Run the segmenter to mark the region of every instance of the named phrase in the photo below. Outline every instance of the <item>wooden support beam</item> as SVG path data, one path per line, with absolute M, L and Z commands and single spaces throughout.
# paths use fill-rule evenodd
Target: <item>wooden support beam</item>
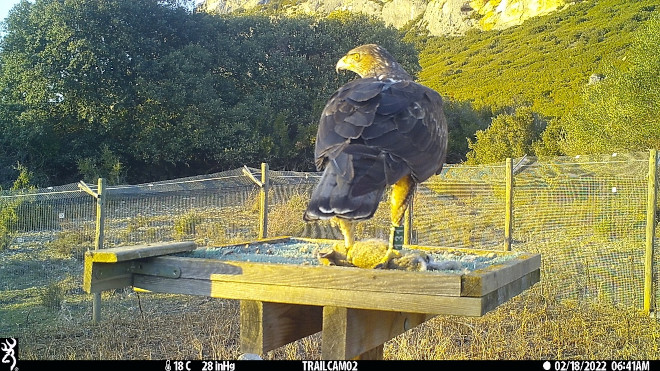
M 394 337 L 426 321 L 435 315 L 428 314 L 365 310 L 342 307 L 325 306 L 323 310 L 322 359 L 382 359 L 383 344 Z
M 95 263 L 89 259 L 85 259 L 84 266 L 83 288 L 85 292 L 97 294 L 103 291 L 127 287 L 133 285 L 133 275 L 128 268 L 131 262 L 125 262 L 113 264 L 111 263 Z
M 289 343 L 318 332 L 322 330 L 322 307 L 316 306 L 296 305 L 248 300 L 240 300 L 240 344 L 242 353 L 253 353 L 262 355 L 267 352 Z
M 653 278 L 654 248 L 654 244 L 656 225 L 656 214 L 658 186 L 658 155 L 656 149 L 650 150 L 648 174 L 647 197 L 646 237 L 645 254 L 644 295 L 643 309 L 645 314 L 649 315 L 656 309 L 653 304 L 654 282 Z
M 512 242 L 513 218 L 513 189 L 514 185 L 513 180 L 513 167 L 511 158 L 506 158 L 505 175 L 505 217 L 504 234 L 505 232 L 504 241 L 504 251 L 510 251 Z

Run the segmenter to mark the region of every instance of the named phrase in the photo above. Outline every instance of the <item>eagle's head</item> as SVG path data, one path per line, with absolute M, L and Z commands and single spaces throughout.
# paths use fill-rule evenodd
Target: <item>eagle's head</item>
M 338 61 L 336 65 L 336 70 L 349 70 L 354 72 L 363 78 L 376 78 L 381 79 L 388 78 L 400 80 L 412 80 L 411 76 L 399 65 L 387 50 L 380 46 L 375 44 L 366 44 L 354 48 Z

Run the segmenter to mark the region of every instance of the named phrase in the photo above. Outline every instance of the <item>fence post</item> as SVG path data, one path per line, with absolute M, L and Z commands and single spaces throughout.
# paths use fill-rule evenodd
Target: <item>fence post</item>
M 105 188 L 105 183 L 103 178 L 99 178 L 98 180 L 96 216 L 95 250 L 103 249 L 104 237 L 105 209 L 105 199 L 106 195 Z M 94 324 L 100 323 L 101 305 L 101 293 L 99 292 L 94 294 L 93 303 L 92 320 Z
M 656 212 L 658 185 L 658 179 L 657 168 L 658 158 L 656 149 L 650 149 L 648 178 L 647 199 L 646 237 L 645 262 L 644 287 L 644 313 L 648 315 L 655 310 L 653 300 L 654 287 L 653 274 L 653 267 L 654 241 L 656 225 Z
M 105 215 L 105 200 L 106 198 L 105 183 L 103 178 L 98 178 L 98 184 L 97 191 L 95 192 L 89 188 L 85 182 L 80 181 L 78 185 L 79 188 L 92 196 L 96 199 L 96 228 L 94 249 L 98 250 L 103 248 Z M 95 325 L 100 322 L 101 300 L 101 293 L 93 293 L 92 320 Z
M 269 167 L 267 163 L 261 163 L 261 178 L 260 201 L 260 219 L 259 238 L 262 239 L 266 238 L 267 236 L 268 202 L 269 182 Z
M 506 159 L 505 176 L 505 209 L 504 238 L 504 251 L 510 251 L 512 242 L 512 233 L 513 211 L 513 170 L 512 161 L 511 157 Z
M 267 226 L 268 204 L 269 178 L 269 167 L 267 163 L 261 163 L 261 180 L 256 178 L 244 164 L 242 172 L 249 178 L 260 188 L 259 201 L 260 212 L 259 221 L 259 231 L 258 238 L 263 239 L 267 237 Z

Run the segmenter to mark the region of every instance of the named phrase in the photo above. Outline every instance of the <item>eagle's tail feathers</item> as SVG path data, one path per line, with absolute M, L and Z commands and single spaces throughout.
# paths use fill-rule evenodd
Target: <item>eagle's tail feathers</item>
M 338 175 L 334 165 L 330 164 L 326 168 L 319 182 L 313 191 L 307 208 L 303 216 L 304 221 L 310 221 L 322 219 L 329 219 L 335 216 L 345 219 L 354 220 L 362 220 L 371 218 L 374 214 L 383 196 L 384 187 L 377 187 L 377 189 L 355 196 L 352 192 L 353 183 L 349 181 L 343 181 L 342 177 Z

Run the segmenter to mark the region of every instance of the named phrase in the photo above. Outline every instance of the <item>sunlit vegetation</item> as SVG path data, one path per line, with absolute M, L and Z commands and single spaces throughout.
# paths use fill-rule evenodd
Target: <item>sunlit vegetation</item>
M 463 37 L 415 38 L 421 47 L 420 60 L 422 70 L 419 75 L 422 82 L 455 101 L 468 102 L 476 109 L 491 111 L 493 116 L 513 111 L 520 107 L 528 107 L 540 122 L 522 136 L 500 126 L 497 133 L 482 133 L 471 147 L 473 153 L 469 156 L 473 162 L 502 161 L 505 154 L 512 155 L 523 143 L 518 141 L 536 142 L 526 150 L 526 154 L 549 155 L 643 150 L 660 146 L 660 128 L 658 124 L 658 73 L 657 47 L 657 36 L 660 32 L 657 19 L 660 2 L 609 0 L 578 2 L 563 10 L 546 16 L 533 18 L 519 26 L 500 31 L 470 32 Z M 520 138 L 506 148 L 492 139 L 499 136 Z M 491 156 L 498 151 L 501 156 Z M 475 137 L 466 136 L 473 142 Z M 500 146 L 494 150 L 491 145 Z
M 417 53 L 412 44 L 402 42 L 400 32 L 368 17 L 337 13 L 322 19 L 304 16 L 290 18 L 265 15 L 219 16 L 193 12 L 177 6 L 177 1 L 139 1 L 117 0 L 102 2 L 83 0 L 66 1 L 40 0 L 20 3 L 9 12 L 0 46 L 0 184 L 6 184 L 17 176 L 13 167 L 19 162 L 35 174 L 35 182 L 43 186 L 83 180 L 93 182 L 101 175 L 111 183 L 152 181 L 206 173 L 266 162 L 274 168 L 309 170 L 313 168 L 313 146 L 319 114 L 332 92 L 354 76 L 336 73 L 334 65 L 341 56 L 357 44 L 377 42 L 387 47 L 412 74 L 418 72 Z

